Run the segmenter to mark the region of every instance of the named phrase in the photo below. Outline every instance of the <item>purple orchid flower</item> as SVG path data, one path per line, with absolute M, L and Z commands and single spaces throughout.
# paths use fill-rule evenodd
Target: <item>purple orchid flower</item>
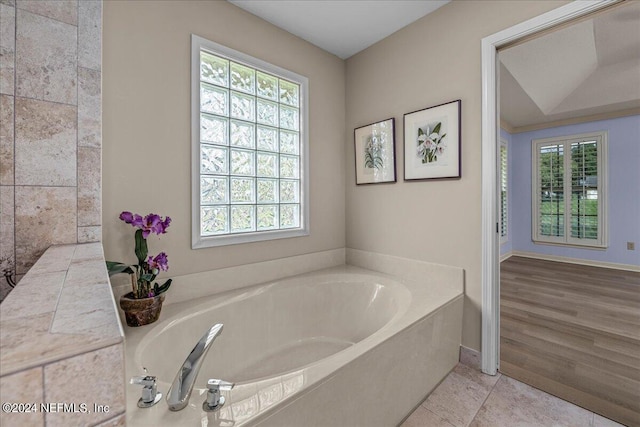
M 133 215 L 132 213 L 127 211 L 123 211 L 118 218 L 129 224 L 133 221 Z
M 150 269 L 153 270 L 158 269 L 156 270 L 168 271 L 168 258 L 166 252 L 161 252 L 155 257 L 149 256 L 147 263 Z
M 142 230 L 142 234 L 145 239 L 152 233 L 159 234 L 165 234 L 168 227 L 172 219 L 168 216 L 163 220 L 161 216 L 151 213 L 143 218 L 141 215 L 131 213 L 127 211 L 123 211 L 119 217 L 124 222 Z

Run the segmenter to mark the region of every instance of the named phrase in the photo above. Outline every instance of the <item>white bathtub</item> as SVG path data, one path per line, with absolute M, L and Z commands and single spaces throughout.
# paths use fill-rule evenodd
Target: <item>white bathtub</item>
M 180 412 L 169 412 L 165 399 L 149 410 L 135 407 L 140 391 L 132 385 L 127 388 L 127 421 L 129 426 L 234 426 L 249 425 L 298 426 L 396 426 L 457 363 L 462 321 L 462 284 L 428 284 L 399 280 L 371 271 L 349 266 L 343 266 L 164 307 L 160 322 L 143 328 L 126 328 L 127 376 L 140 375 L 144 366 L 158 378 L 159 389 L 165 394 L 182 363 L 200 337 L 215 323 L 224 323 L 224 331 L 213 344 L 202 366 L 188 406 Z M 237 383 L 232 391 L 223 393 L 228 400 L 219 412 L 207 413 L 200 409 L 206 395 L 205 384 L 212 377 Z

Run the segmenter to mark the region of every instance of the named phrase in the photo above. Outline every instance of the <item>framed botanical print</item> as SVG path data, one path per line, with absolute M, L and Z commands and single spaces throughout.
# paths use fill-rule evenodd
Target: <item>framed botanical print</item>
M 461 99 L 451 102 L 404 114 L 404 180 L 441 179 L 457 179 L 461 177 Z
M 394 128 L 395 122 L 395 118 L 392 118 L 357 128 L 354 131 L 356 181 L 356 185 L 381 183 L 396 182 L 395 153 L 395 132 Z

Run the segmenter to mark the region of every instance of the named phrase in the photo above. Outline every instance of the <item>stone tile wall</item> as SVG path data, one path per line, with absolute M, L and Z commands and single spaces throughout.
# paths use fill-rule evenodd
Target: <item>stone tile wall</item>
M 30 413 L 0 411 L 1 427 L 50 426 L 125 426 L 124 339 L 106 268 L 101 243 L 88 244 L 52 246 L 45 252 L 0 306 L 0 402 L 5 403 L 28 403 L 37 407 L 30 407 Z M 48 404 L 66 403 L 68 408 L 48 409 Z
M 50 245 L 101 241 L 101 66 L 102 0 L 0 0 L 0 273 L 7 269 L 19 280 Z M 0 302 L 10 290 L 4 278 L 0 277 Z

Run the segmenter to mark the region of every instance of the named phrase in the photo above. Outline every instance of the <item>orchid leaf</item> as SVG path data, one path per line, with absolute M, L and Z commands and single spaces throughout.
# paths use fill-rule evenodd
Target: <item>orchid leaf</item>
M 107 261 L 106 260 L 106 264 L 109 276 L 112 276 L 116 274 L 122 273 L 133 274 L 134 271 L 133 271 L 129 265 L 117 262 Z
M 441 122 L 438 122 L 438 123 L 435 127 L 432 132 L 438 134 L 439 134 L 441 127 Z
M 154 293 L 156 296 L 160 294 L 161 293 L 166 292 L 169 288 L 172 282 L 172 279 L 168 279 L 163 285 L 159 286 L 158 287 L 158 283 L 155 283 L 154 286 Z
M 153 280 L 154 276 L 153 274 L 150 274 L 146 273 L 148 274 L 143 274 L 140 276 L 140 280 L 146 281 L 148 282 Z
M 420 128 L 418 128 L 418 136 L 424 135 L 424 131 Z
M 138 229 L 135 233 L 135 253 L 141 266 L 146 260 L 148 253 L 148 249 L 146 239 L 143 237 L 142 230 Z

